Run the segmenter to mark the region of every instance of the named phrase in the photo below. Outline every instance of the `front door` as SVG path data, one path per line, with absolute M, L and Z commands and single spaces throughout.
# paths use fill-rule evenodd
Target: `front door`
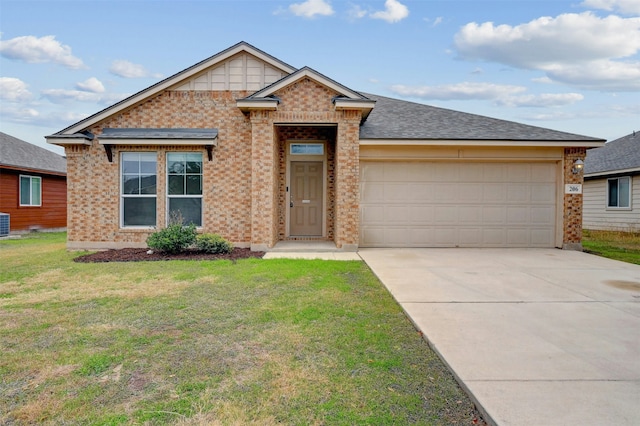
M 289 164 L 291 168 L 290 179 L 291 186 L 290 199 L 290 236 L 322 236 L 323 206 L 323 161 L 293 161 Z

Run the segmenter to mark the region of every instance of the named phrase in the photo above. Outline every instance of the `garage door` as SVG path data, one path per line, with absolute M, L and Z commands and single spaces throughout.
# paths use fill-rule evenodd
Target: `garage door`
M 455 162 L 370 162 L 362 161 L 361 169 L 360 247 L 554 247 L 556 215 L 556 163 L 477 163 Z

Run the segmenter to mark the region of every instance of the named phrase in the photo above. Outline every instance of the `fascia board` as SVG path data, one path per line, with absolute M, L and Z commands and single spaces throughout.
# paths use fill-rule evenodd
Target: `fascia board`
M 211 139 L 160 139 L 162 138 L 154 139 L 138 139 L 134 138 L 130 139 L 124 138 L 114 138 L 110 139 L 99 139 L 99 145 L 127 145 L 150 146 L 163 145 L 161 146 L 172 145 L 201 146 L 212 145 L 217 147 L 217 138 Z
M 278 105 L 278 101 L 274 99 L 275 100 L 253 100 L 241 99 L 236 102 L 237 107 L 244 111 L 255 109 L 264 110 L 277 110 Z
M 336 99 L 334 103 L 336 109 L 373 109 L 376 103 L 375 101 L 367 100 L 355 100 L 357 99 L 344 100 Z
M 594 141 L 558 141 L 498 140 L 453 140 L 439 139 L 435 140 L 413 139 L 360 139 L 360 145 L 377 146 L 459 146 L 492 146 L 525 147 L 597 147 L 604 146 L 604 142 Z
M 68 145 L 85 145 L 89 146 L 92 144 L 92 140 L 85 138 L 77 137 L 79 138 L 49 136 L 45 137 L 47 143 L 55 145 L 63 146 Z

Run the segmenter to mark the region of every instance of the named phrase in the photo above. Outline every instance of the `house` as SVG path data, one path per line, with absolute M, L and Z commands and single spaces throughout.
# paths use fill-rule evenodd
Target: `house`
M 583 161 L 587 148 L 603 146 L 603 140 L 358 92 L 308 67 L 295 68 L 243 41 L 69 127 L 47 137 L 48 142 L 65 147 L 68 164 L 69 217 L 68 246 L 71 250 L 144 246 L 147 235 L 164 226 L 176 212 L 205 232 L 219 233 L 239 246 L 268 251 L 281 241 L 318 239 L 334 242 L 338 249 L 355 250 L 360 247 L 581 247 L 582 194 L 565 193 L 566 184 L 582 184 L 582 175 L 572 173 L 574 161 Z
M 589 150 L 585 161 L 584 172 L 584 185 L 583 228 L 592 230 L 640 231 L 640 133 L 634 132 L 628 135 L 607 143 L 604 147 Z
M 53 152 L 0 132 L 0 212 L 9 214 L 10 232 L 41 230 L 63 230 L 67 225 L 67 196 L 66 173 L 66 159 Z

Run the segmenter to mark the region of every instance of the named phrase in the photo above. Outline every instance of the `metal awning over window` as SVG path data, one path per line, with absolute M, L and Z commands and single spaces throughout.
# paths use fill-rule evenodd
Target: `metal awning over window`
M 212 128 L 105 128 L 102 133 L 98 136 L 100 144 L 104 146 L 110 163 L 112 159 L 111 145 L 175 145 L 204 146 L 207 150 L 209 162 L 212 160 L 212 148 L 217 145 L 218 129 Z
M 139 145 L 143 144 L 158 145 L 216 145 L 218 133 L 218 129 L 210 128 L 105 128 L 99 138 L 101 144 L 116 144 L 121 145 L 132 144 Z

